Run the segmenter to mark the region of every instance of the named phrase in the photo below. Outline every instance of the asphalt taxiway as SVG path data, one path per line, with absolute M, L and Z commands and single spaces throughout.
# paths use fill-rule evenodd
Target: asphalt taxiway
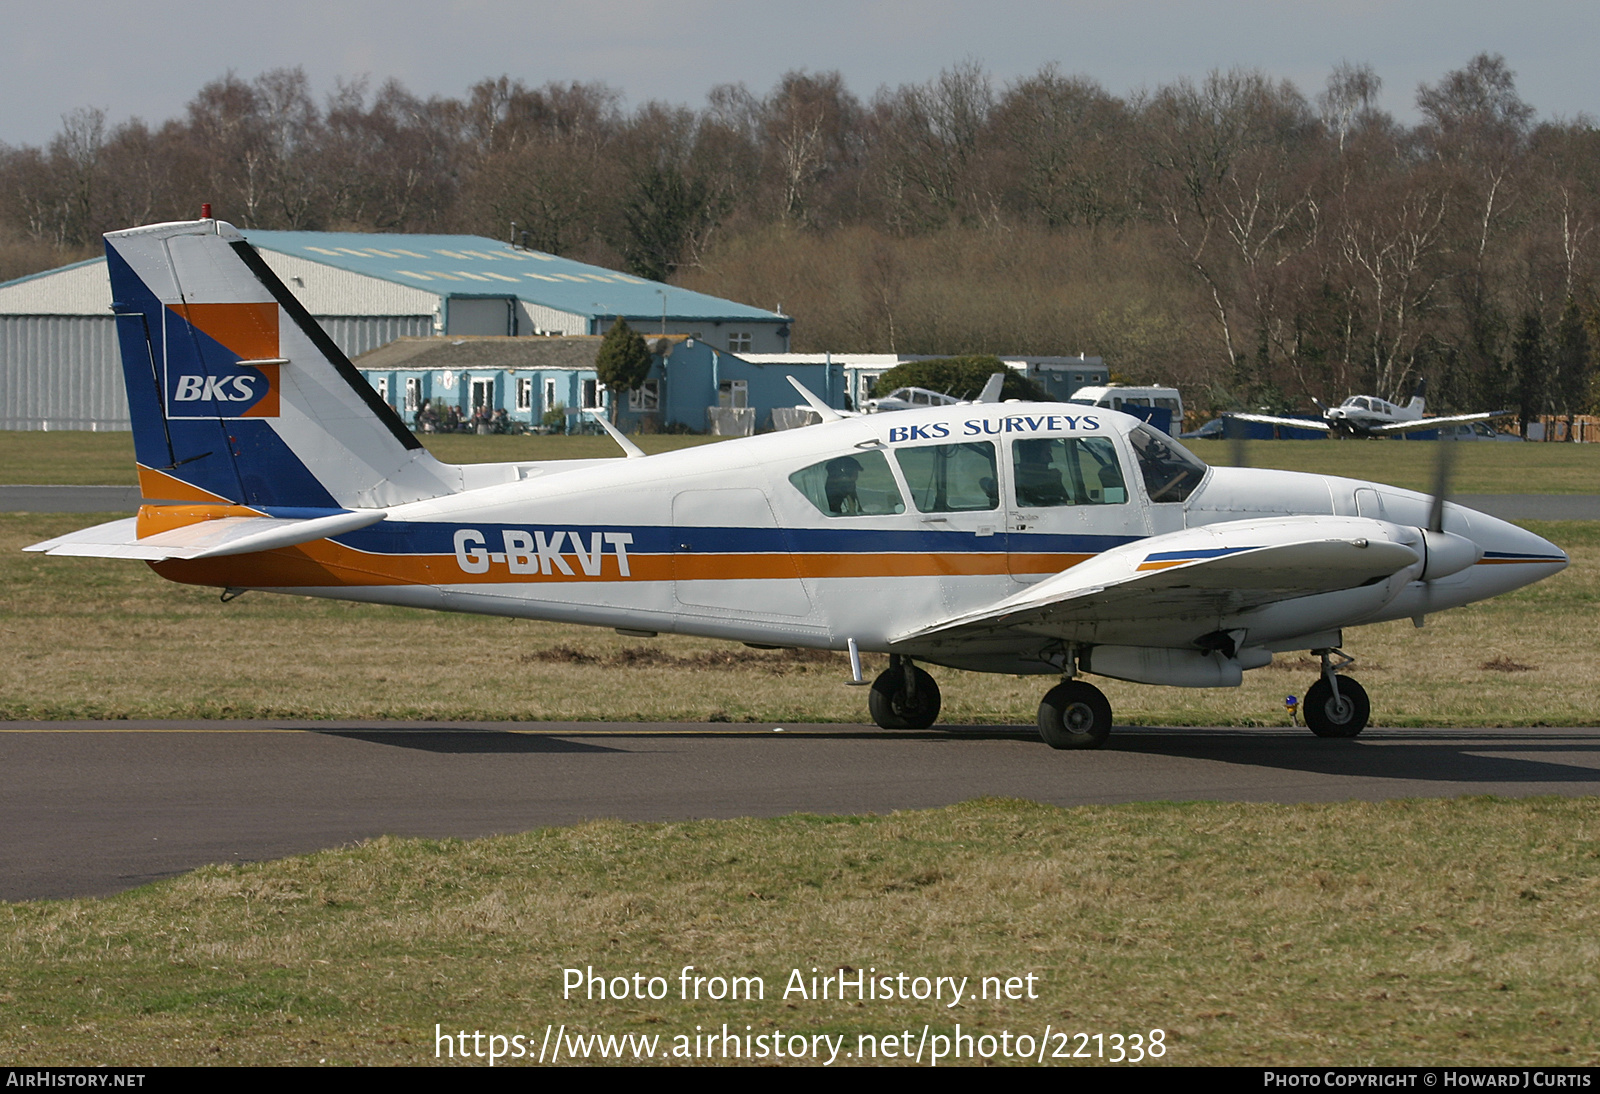
M 943 727 L 896 733 L 866 726 L 681 724 L 119 721 L 121 722 L 0 722 L 0 901 L 104 895 L 215 862 L 259 860 L 333 847 L 379 835 L 476 837 L 604 817 L 639 821 L 778 815 L 796 812 L 857 813 L 940 806 L 983 796 L 1010 796 L 1066 806 L 1151 800 L 1293 802 L 1485 795 L 1600 795 L 1600 729 L 1370 729 L 1356 740 L 1321 740 L 1300 729 L 1191 729 L 1120 727 L 1100 752 L 1053 752 L 1027 727 Z

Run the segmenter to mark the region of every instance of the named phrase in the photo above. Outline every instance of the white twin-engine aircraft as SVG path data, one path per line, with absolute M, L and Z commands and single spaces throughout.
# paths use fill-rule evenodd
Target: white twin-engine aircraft
M 231 224 L 205 219 L 110 233 L 106 245 L 144 498 L 138 516 L 53 539 L 29 550 L 144 559 L 166 579 L 225 588 L 224 599 L 249 589 L 608 626 L 629 634 L 688 633 L 768 646 L 848 650 L 857 684 L 862 651 L 890 655 L 868 698 L 872 717 L 883 728 L 928 727 L 939 714 L 939 688 L 921 664 L 1059 677 L 1039 707 L 1039 732 L 1053 748 L 1097 748 L 1112 729 L 1109 702 L 1083 675 L 1188 687 L 1234 686 L 1280 651 L 1311 650 L 1324 667 L 1302 703 L 1309 728 L 1322 736 L 1353 737 L 1368 723 L 1368 697 L 1341 669 L 1343 627 L 1423 615 L 1493 596 L 1555 574 L 1569 562 L 1562 550 L 1517 526 L 1406 490 L 1322 475 L 1207 467 L 1174 441 L 1130 416 L 1066 404 L 966 404 L 847 419 L 829 410 L 817 426 L 647 457 L 623 440 L 629 458 L 451 466 L 426 452 Z
M 1430 417 L 1424 417 L 1426 389 L 1426 379 L 1418 381 L 1410 401 L 1402 407 L 1375 396 L 1361 395 L 1350 396 L 1339 406 L 1329 408 L 1313 400 L 1324 416 L 1321 423 L 1310 420 L 1242 412 L 1223 415 L 1229 419 L 1306 430 L 1324 429 L 1334 436 L 1377 437 L 1400 435 L 1413 432 L 1427 431 L 1510 416 L 1513 412 L 1508 410 Z

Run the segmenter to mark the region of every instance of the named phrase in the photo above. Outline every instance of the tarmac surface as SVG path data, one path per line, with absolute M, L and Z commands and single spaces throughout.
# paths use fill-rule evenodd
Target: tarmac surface
M 1103 751 L 1054 752 L 1028 727 L 955 727 L 893 733 L 868 726 L 527 723 L 120 721 L 122 722 L 0 722 L 0 901 L 105 895 L 216 862 L 262 860 L 334 847 L 380 835 L 468 838 L 602 818 L 649 821 L 816 812 L 838 814 L 935 807 L 983 796 L 1010 796 L 1065 806 L 1155 800 L 1300 802 L 1430 797 L 1600 794 L 1600 729 L 1370 729 L 1356 740 L 1321 740 L 1301 729 L 1198 729 L 1119 727 Z
M 0 511 L 110 513 L 135 511 L 140 503 L 139 487 L 133 486 L 58 486 L 0 485 Z M 1507 520 L 1600 520 L 1600 495 L 1480 494 L 1461 494 L 1450 497 L 1458 504 Z

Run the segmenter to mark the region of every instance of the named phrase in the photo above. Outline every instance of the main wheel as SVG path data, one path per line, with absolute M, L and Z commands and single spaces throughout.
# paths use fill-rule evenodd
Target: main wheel
M 915 679 L 913 694 L 908 695 L 906 684 L 907 668 L 891 667 L 879 675 L 874 682 L 869 693 L 869 711 L 876 725 L 886 729 L 925 729 L 937 719 L 941 705 L 941 695 L 937 684 L 933 677 L 922 669 L 913 666 L 908 670 Z
M 1101 747 L 1109 736 L 1112 726 L 1112 714 L 1109 702 L 1100 689 L 1083 681 L 1073 680 L 1061 683 L 1047 693 L 1039 706 L 1038 725 L 1042 739 L 1051 747 L 1057 749 L 1091 749 Z
M 1302 709 L 1307 726 L 1319 737 L 1334 738 L 1352 738 L 1360 734 L 1367 724 L 1370 716 L 1370 702 L 1364 689 L 1355 680 L 1340 675 L 1337 701 L 1332 688 L 1325 677 L 1320 678 L 1307 689 Z

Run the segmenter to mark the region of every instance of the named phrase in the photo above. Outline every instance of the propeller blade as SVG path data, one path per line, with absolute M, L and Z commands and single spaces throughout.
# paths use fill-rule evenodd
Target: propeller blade
M 1428 530 L 1435 532 L 1442 532 L 1444 505 L 1449 495 L 1456 452 L 1456 442 L 1452 434 L 1442 432 L 1437 445 Z
M 1224 434 L 1229 443 L 1229 459 L 1232 466 L 1243 468 L 1250 466 L 1248 455 L 1248 425 L 1231 417 L 1224 417 Z

